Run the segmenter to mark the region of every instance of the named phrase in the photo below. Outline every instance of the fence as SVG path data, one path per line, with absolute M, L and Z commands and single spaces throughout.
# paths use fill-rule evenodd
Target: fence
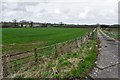
M 30 68 L 31 66 L 35 65 L 40 64 L 41 61 L 44 62 L 49 58 L 49 59 L 53 58 L 57 58 L 59 55 L 63 55 L 63 54 L 71 52 L 77 49 L 80 49 L 81 48 L 83 44 L 87 43 L 89 38 L 92 37 L 94 37 L 92 33 L 94 32 L 89 32 L 91 33 L 88 33 L 84 36 L 83 37 L 79 37 L 75 39 L 60 43 L 58 43 L 54 45 L 48 46 L 41 48 L 36 48 L 33 50 L 25 52 L 13 54 L 10 54 L 2 56 L 3 64 L 3 76 L 6 77 L 11 74 L 13 74 L 20 70 L 20 69 L 24 68 L 24 70 L 26 70 Z

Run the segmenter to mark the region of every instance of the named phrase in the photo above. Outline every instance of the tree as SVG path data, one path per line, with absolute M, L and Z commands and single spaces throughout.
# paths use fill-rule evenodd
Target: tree
M 15 28 L 16 26 L 17 28 L 17 20 L 15 18 L 14 20 L 12 20 Z
M 22 27 L 24 27 L 24 24 L 26 29 L 26 20 L 22 20 L 21 22 L 20 20 L 21 26 Z
M 30 26 L 32 29 L 33 26 L 33 22 L 31 20 L 30 22 Z

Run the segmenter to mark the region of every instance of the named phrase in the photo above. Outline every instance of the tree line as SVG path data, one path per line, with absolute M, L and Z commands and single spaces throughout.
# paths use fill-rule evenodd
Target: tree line
M 11 21 L 13 22 L 0 22 L 1 26 L 0 27 L 5 28 L 40 28 L 45 27 L 43 28 L 48 27 L 52 27 L 65 28 L 92 28 L 90 27 L 95 28 L 99 26 L 103 28 L 116 28 L 120 27 L 120 25 L 116 24 L 112 25 L 98 24 L 92 25 L 82 25 L 76 24 L 78 25 L 74 24 L 65 24 L 61 22 L 57 24 L 58 23 L 44 23 L 29 21 L 23 20 L 18 22 L 15 18 L 14 20 Z

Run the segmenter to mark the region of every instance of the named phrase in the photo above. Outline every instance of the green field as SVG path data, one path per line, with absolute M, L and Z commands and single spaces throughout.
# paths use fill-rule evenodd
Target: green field
M 38 48 L 45 46 L 50 45 L 61 42 L 68 40 L 70 40 L 84 35 L 88 32 L 92 30 L 93 29 L 85 28 L 4 28 L 2 29 L 2 33 L 3 37 L 2 35 L 3 52 L 5 53 L 26 51 L 26 50 L 30 50 L 37 47 Z
M 0 44 L 2 44 L 2 28 L 0 28 Z
M 74 51 L 69 53 L 61 54 L 55 57 L 54 50 L 56 48 L 52 47 L 45 49 L 36 51 L 38 52 L 39 59 L 39 64 L 30 66 L 29 67 L 23 66 L 21 65 L 27 62 L 28 63 L 35 60 L 35 57 L 33 56 L 27 57 L 16 61 L 10 62 L 8 66 L 12 66 L 12 68 L 9 68 L 16 72 L 10 73 L 11 74 L 15 74 L 14 77 L 17 78 L 29 78 L 33 77 L 42 78 L 68 78 L 72 77 L 75 78 L 77 77 L 84 78 L 89 72 L 95 65 L 95 61 L 97 56 L 97 49 L 96 44 L 97 46 L 96 38 L 94 40 L 90 38 L 87 43 L 88 44 L 83 44 L 81 48 L 74 52 Z M 4 54 L 20 52 L 24 52 L 31 49 L 43 47 L 45 46 L 54 44 L 74 39 L 81 36 L 85 36 L 87 32 L 89 32 L 93 30 L 92 28 L 5 28 L 2 30 L 2 34 L 3 52 Z M 60 70 L 56 73 L 58 74 L 54 74 L 54 70 Z M 27 70 L 25 69 L 28 68 Z M 94 36 L 96 37 L 96 35 Z

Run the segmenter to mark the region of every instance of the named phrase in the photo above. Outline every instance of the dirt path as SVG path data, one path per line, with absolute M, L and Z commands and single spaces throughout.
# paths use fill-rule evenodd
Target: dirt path
M 98 37 L 99 37 L 101 43 L 100 46 L 101 44 L 101 49 L 99 50 L 99 54 L 96 62 L 96 66 L 89 75 L 90 77 L 94 79 L 99 78 L 103 78 L 100 80 L 108 80 L 104 78 L 112 78 L 112 80 L 114 80 L 116 78 L 118 80 L 119 77 L 118 72 L 119 74 L 118 69 L 119 66 L 120 68 L 120 64 L 118 60 L 119 56 L 118 58 L 118 45 L 120 42 L 115 40 L 115 39 L 112 38 L 103 33 L 99 28 L 97 32 L 98 33 Z

